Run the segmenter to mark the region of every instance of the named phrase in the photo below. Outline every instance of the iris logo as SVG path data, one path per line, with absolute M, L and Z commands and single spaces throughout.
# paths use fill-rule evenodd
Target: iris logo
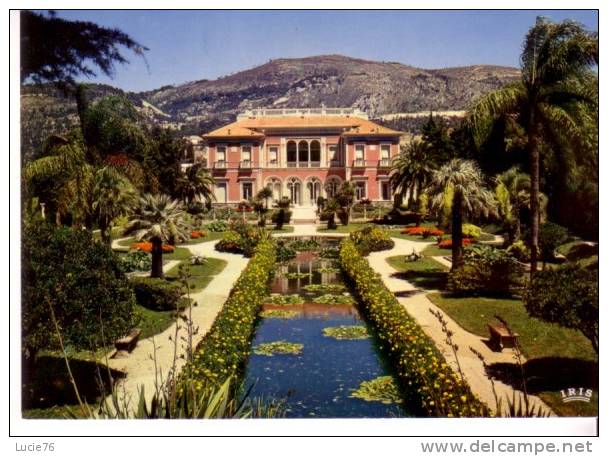
M 594 392 L 590 389 L 586 389 L 581 387 L 579 388 L 569 388 L 566 390 L 560 390 L 563 402 L 569 402 L 576 401 L 589 402 Z

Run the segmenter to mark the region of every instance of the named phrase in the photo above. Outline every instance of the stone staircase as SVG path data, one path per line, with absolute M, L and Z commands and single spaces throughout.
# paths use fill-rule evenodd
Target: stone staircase
M 295 206 L 291 208 L 292 213 L 291 222 L 293 224 L 312 224 L 316 223 L 317 219 L 316 210 L 316 206 L 312 205 L 310 206 Z

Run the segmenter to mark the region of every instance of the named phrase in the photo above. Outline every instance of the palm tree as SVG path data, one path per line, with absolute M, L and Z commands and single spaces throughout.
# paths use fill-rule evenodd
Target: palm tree
M 92 193 L 92 197 L 93 201 L 92 205 L 93 213 L 101 232 L 101 238 L 103 243 L 110 247 L 111 239 L 111 230 L 114 219 L 120 216 L 126 215 L 137 203 L 137 192 L 135 188 L 128 179 L 114 168 L 109 166 L 98 169 L 95 175 Z
M 495 202 L 492 193 L 485 187 L 482 174 L 475 162 L 469 160 L 453 159 L 434 173 L 427 192 L 431 197 L 431 207 L 435 210 L 440 210 L 444 205 L 444 200 L 446 193 L 444 189 L 450 185 L 453 189 L 452 212 L 452 271 L 462 265 L 462 229 L 463 217 L 470 217 L 480 215 L 488 215 L 494 210 Z
M 355 190 L 352 184 L 348 181 L 344 181 L 341 186 L 334 198 L 340 208 L 340 210 L 338 214 L 341 222 L 344 226 L 347 226 L 349 222 L 351 209 L 355 198 Z
M 33 190 L 34 195 L 39 197 L 40 201 L 51 211 L 55 213 L 56 224 L 61 224 L 61 217 L 72 213 L 75 224 L 79 223 L 88 228 L 92 227 L 89 199 L 94 175 L 94 167 L 88 160 L 86 149 L 78 136 L 69 136 L 51 135 L 47 140 L 44 147 L 42 157 L 27 164 L 24 170 L 23 176 Z
M 521 221 L 524 211 L 530 211 L 531 180 L 529 175 L 520 171 L 519 167 L 513 167 L 496 177 L 496 183 L 495 194 L 497 202 L 498 214 L 504 222 L 507 233 L 506 245 L 510 245 L 521 237 Z M 546 206 L 548 201 L 546 195 L 539 193 L 540 220 L 545 217 Z
M 491 93 L 480 100 L 469 114 L 469 120 L 473 127 L 478 142 L 486 138 L 493 122 L 501 118 L 513 122 L 517 122 L 524 127 L 527 141 L 526 146 L 530 163 L 531 257 L 531 274 L 537 270 L 537 255 L 539 228 L 540 154 L 543 143 L 550 149 L 565 154 L 585 148 L 585 125 L 592 121 L 590 112 L 597 109 L 597 76 L 592 68 L 599 63 L 599 47 L 597 34 L 589 32 L 581 25 L 571 20 L 555 23 L 539 16 L 525 38 L 521 59 L 521 80 L 500 90 Z
M 413 138 L 408 145 L 402 149 L 401 153 L 395 159 L 391 168 L 391 175 L 390 180 L 393 190 L 401 200 L 409 193 L 408 204 L 408 208 L 412 208 L 417 197 L 421 193 L 430 180 L 434 166 L 429 157 L 428 151 L 423 142 Z
M 269 187 L 264 187 L 257 193 L 256 197 L 261 200 L 264 200 L 265 204 L 265 206 L 268 210 L 268 202 L 273 196 L 273 192 L 271 188 Z
M 213 192 L 213 188 L 216 182 L 206 169 L 203 168 L 201 164 L 195 164 L 187 169 L 181 184 L 181 191 L 184 202 L 188 204 L 194 202 L 195 198 L 198 197 L 208 203 L 216 199 Z
M 137 241 L 146 240 L 152 242 L 152 266 L 151 277 L 164 278 L 162 262 L 162 244 L 172 241 L 184 241 L 189 239 L 189 227 L 185 220 L 185 212 L 180 201 L 172 199 L 169 195 L 159 195 L 145 194 L 140 199 L 140 203 L 131 216 L 124 230 L 125 235 L 133 234 Z

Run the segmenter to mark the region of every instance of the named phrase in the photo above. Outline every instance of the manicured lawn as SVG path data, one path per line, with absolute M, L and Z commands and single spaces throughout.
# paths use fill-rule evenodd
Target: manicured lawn
M 546 357 L 550 356 L 579 358 L 587 360 L 596 360 L 597 357 L 589 341 L 580 332 L 543 321 L 535 318 L 529 317 L 522 302 L 516 299 L 498 299 L 478 297 L 456 298 L 438 293 L 430 293 L 429 299 L 448 314 L 468 331 L 484 337 L 488 337 L 487 323 L 496 322 L 493 315 L 498 315 L 507 321 L 514 331 L 520 335 L 519 340 L 525 355 L 530 358 Z
M 513 330 L 519 334 L 519 340 L 523 351 L 528 360 L 524 366 L 529 391 L 540 396 L 556 413 L 566 416 L 597 416 L 598 407 L 597 402 L 597 356 L 589 341 L 578 331 L 565 328 L 528 316 L 522 302 L 515 299 L 493 299 L 477 297 L 467 298 L 454 298 L 438 293 L 431 293 L 427 297 L 466 330 L 486 338 L 488 337 L 487 323 L 494 321 L 494 315 L 499 315 L 509 323 Z M 494 377 L 520 388 L 521 379 L 516 366 L 497 363 L 489 365 Z M 563 403 L 559 390 L 575 387 L 593 388 L 595 398 L 589 403 L 575 402 Z
M 225 260 L 213 258 L 207 258 L 205 264 L 199 265 L 190 265 L 188 261 L 183 261 L 182 264 L 186 265 L 192 277 L 190 278 L 189 282 L 191 285 L 191 294 L 200 291 L 205 288 L 214 276 L 220 273 L 225 267 L 227 263 Z M 179 274 L 179 269 L 177 265 L 166 274 L 166 278 L 170 280 L 174 280 L 178 278 Z
M 555 413 L 561 416 L 598 416 L 599 408 L 598 392 L 596 388 L 593 388 L 593 395 L 589 403 L 576 401 L 572 402 L 564 403 L 560 391 L 544 391 L 537 394 L 544 401 L 553 409 Z
M 447 281 L 447 274 L 448 268 L 431 258 L 422 258 L 416 261 L 407 261 L 405 256 L 394 256 L 386 259 L 388 264 L 399 271 L 399 278 L 402 278 L 420 288 L 439 290 L 444 289 Z
M 195 239 L 191 239 L 187 241 L 180 245 L 191 245 L 218 240 L 221 239 L 224 233 L 222 232 L 218 232 L 208 231 L 206 232 L 206 236 L 199 238 Z
M 451 256 L 451 248 L 447 249 L 443 249 L 439 248 L 437 243 L 433 243 L 425 248 L 421 253 L 425 256 Z
M 141 330 L 140 339 L 144 339 L 160 333 L 167 329 L 175 320 L 175 311 L 154 311 L 136 304 L 135 309 L 136 326 Z
M 317 229 L 318 232 L 337 233 L 350 233 L 357 230 L 361 229 L 367 226 L 373 226 L 373 224 L 367 223 L 357 223 L 359 222 L 350 223 L 345 226 L 338 223 L 337 229 L 333 230 L 327 229 L 327 225 L 324 221 Z

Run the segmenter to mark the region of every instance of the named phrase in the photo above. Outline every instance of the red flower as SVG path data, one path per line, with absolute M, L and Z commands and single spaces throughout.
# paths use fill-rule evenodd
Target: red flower
M 152 251 L 152 243 L 150 242 L 140 242 L 138 243 L 134 243 L 130 245 L 131 250 L 139 250 L 143 251 L 147 253 L 151 253 Z M 163 243 L 162 248 L 163 253 L 170 253 L 174 251 L 175 247 L 171 245 L 164 244 Z
M 194 230 L 196 231 L 192 231 L 190 234 L 191 239 L 196 239 L 206 237 L 207 233 L 204 231 Z
M 444 249 L 451 249 L 452 247 L 452 240 L 450 239 L 446 239 L 448 240 L 443 240 L 439 242 L 438 247 Z M 471 245 L 473 242 L 473 240 L 469 238 L 463 238 L 462 241 L 462 246 L 465 247 Z

